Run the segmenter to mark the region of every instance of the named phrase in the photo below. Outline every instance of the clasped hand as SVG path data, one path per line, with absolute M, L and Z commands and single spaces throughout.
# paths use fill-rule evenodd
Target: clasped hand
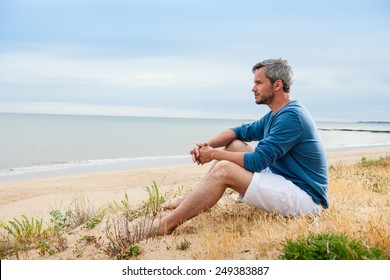
M 196 145 L 190 152 L 193 162 L 199 164 L 197 165 L 202 165 L 211 161 L 212 161 L 212 153 L 214 149 L 209 145 L 210 144 L 206 142 L 204 143 L 196 143 Z

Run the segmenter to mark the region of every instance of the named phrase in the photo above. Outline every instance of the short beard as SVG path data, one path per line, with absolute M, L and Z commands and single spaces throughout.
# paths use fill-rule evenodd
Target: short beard
M 267 105 L 272 103 L 274 99 L 275 95 L 273 91 L 271 93 L 273 94 L 268 98 L 264 100 L 262 98 L 260 101 L 256 101 L 256 104 L 259 105 L 263 104 Z

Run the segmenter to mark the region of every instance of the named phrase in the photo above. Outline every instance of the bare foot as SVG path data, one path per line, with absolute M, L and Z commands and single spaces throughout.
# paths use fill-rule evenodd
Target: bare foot
M 172 233 L 172 230 L 169 230 L 165 227 L 167 226 L 162 225 L 161 221 L 156 221 L 158 220 L 154 221 L 149 231 L 145 233 L 142 237 L 142 239 L 147 239 Z
M 174 198 L 169 200 L 161 205 L 162 208 L 166 210 L 171 210 L 176 208 L 184 201 L 185 197 L 186 196 L 182 196 L 180 197 Z

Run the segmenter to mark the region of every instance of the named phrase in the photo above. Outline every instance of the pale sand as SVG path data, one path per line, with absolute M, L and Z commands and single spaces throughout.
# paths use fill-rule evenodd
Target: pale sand
M 146 199 L 148 195 L 144 188 L 151 185 L 155 181 L 162 192 L 175 191 L 182 186 L 191 188 L 195 187 L 211 165 L 199 166 L 192 164 L 183 165 L 149 169 L 136 169 L 124 171 L 105 172 L 90 174 L 74 175 L 27 180 L 3 182 L 0 183 L 0 221 L 7 221 L 13 218 L 20 218 L 23 214 L 29 217 L 42 218 L 47 221 L 50 217 L 49 212 L 56 209 L 64 209 L 70 206 L 74 198 L 83 198 L 90 208 L 97 210 L 114 202 L 119 202 L 123 199 L 126 192 L 131 202 L 135 205 Z M 358 162 L 363 156 L 371 159 L 390 155 L 390 147 L 374 148 L 373 149 L 342 152 L 334 152 L 328 153 L 329 164 L 346 163 Z

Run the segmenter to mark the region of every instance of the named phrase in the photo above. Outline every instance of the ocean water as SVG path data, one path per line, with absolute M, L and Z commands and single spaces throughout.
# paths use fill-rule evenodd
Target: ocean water
M 154 167 L 169 164 L 190 163 L 191 159 L 188 153 L 195 143 L 208 140 L 217 133 L 225 129 L 252 121 L 246 120 L 184 119 L 174 118 L 130 117 L 96 116 L 50 115 L 28 114 L 10 114 L 0 113 L 0 180 L 62 174 L 69 172 L 79 172 L 122 169 L 142 167 Z M 390 123 L 316 123 L 327 150 L 352 149 L 379 146 L 390 145 Z

